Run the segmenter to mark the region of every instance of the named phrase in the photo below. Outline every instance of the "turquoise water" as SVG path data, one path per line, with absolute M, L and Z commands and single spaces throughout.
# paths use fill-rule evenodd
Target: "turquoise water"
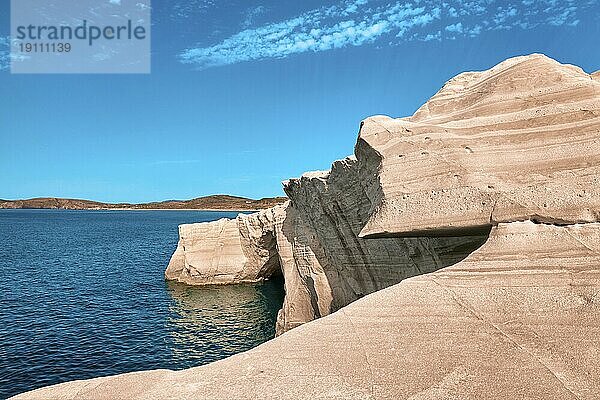
M 177 225 L 235 216 L 235 213 L 189 211 L 72 211 L 50 210 L 0 210 L 0 399 L 50 384 L 132 371 L 158 368 L 181 369 L 214 361 L 253 347 L 273 337 L 276 314 L 283 301 L 282 281 L 273 281 L 263 284 L 198 288 L 165 282 L 162 274 L 177 243 Z

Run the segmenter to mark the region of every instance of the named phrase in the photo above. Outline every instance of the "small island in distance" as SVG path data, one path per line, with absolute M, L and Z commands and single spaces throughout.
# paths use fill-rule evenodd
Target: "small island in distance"
M 155 202 L 135 204 L 131 203 L 106 203 L 88 200 L 56 198 L 50 197 L 19 200 L 4 200 L 0 199 L 0 209 L 54 209 L 77 210 L 216 210 L 239 211 L 249 211 L 269 208 L 285 202 L 288 199 L 284 197 L 264 198 L 258 200 L 242 197 L 227 195 L 213 195 L 187 200 L 170 200 Z

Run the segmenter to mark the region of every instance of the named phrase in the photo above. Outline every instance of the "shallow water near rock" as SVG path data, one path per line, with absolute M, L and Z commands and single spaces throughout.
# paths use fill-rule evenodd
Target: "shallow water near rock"
M 163 368 L 180 369 L 205 364 L 254 347 L 273 337 L 276 315 L 283 301 L 283 281 L 274 280 L 263 284 L 209 287 L 200 288 L 165 282 L 164 270 L 177 243 L 177 224 L 203 222 L 237 215 L 229 212 L 177 211 L 75 211 L 53 210 L 0 210 L 0 398 L 56 383 L 140 370 Z

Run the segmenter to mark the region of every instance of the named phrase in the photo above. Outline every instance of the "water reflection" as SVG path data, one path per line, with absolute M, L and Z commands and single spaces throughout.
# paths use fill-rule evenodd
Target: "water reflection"
M 172 299 L 166 324 L 168 346 L 172 353 L 172 359 L 180 368 L 202 364 L 220 359 L 254 347 L 274 337 L 277 312 L 281 307 L 284 295 L 282 278 L 279 277 L 261 284 L 252 284 L 198 287 L 192 287 L 172 282 L 167 282 L 167 289 Z
M 196 288 L 170 284 L 165 286 L 164 268 L 177 244 L 177 225 L 234 216 L 237 214 L 193 211 L 118 211 L 0 210 L 0 373 L 0 399 L 43 386 L 79 379 L 85 379 L 134 371 L 160 368 L 180 369 L 207 363 L 253 347 L 273 337 L 276 314 L 283 301 L 282 281 L 257 285 L 225 286 L 209 288 Z

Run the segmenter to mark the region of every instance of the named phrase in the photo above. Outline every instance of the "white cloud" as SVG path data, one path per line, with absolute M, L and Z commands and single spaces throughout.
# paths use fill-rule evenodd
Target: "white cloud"
M 462 33 L 463 31 L 463 27 L 461 22 L 458 22 L 458 23 L 446 26 L 445 29 L 446 31 L 454 33 Z
M 207 11 L 212 8 L 216 5 L 216 0 L 185 0 L 181 1 L 178 1 L 173 5 L 172 10 L 171 17 L 176 20 L 181 19 L 191 19 L 200 17 L 204 17 Z
M 112 4 L 117 5 L 121 5 L 121 0 L 109 0 L 109 3 Z
M 18 45 L 19 41 L 18 39 L 12 39 L 8 36 L 0 36 L 0 71 L 9 69 L 12 61 L 22 61 L 26 60 L 31 57 L 27 55 L 15 54 L 11 54 L 11 50 L 10 48 L 11 44 Z
M 503 29 L 531 29 L 541 25 L 558 26 L 575 26 L 580 22 L 577 16 L 587 8 L 598 6 L 599 0 L 523 0 L 509 3 L 504 0 L 447 0 L 443 3 L 438 0 L 404 0 L 388 3 L 384 0 L 343 0 L 334 5 L 311 10 L 291 18 L 250 29 L 252 18 L 241 23 L 245 29 L 213 45 L 192 47 L 181 52 L 178 57 L 182 63 L 194 64 L 200 69 L 233 64 L 246 61 L 274 58 L 284 58 L 294 54 L 325 51 L 352 46 L 359 46 L 372 43 L 384 38 L 392 45 L 410 40 L 427 41 L 479 36 L 482 32 Z
M 498 24 L 500 24 L 504 22 L 508 19 L 512 17 L 514 17 L 518 14 L 518 10 L 514 7 L 508 7 L 510 8 L 502 9 L 502 8 L 498 10 L 494 17 L 494 22 Z
M 372 42 L 384 35 L 394 33 L 401 35 L 410 30 L 427 25 L 440 16 L 440 8 L 417 7 L 411 3 L 396 3 L 389 6 L 367 7 L 367 0 L 351 0 L 332 7 L 324 7 L 310 11 L 284 21 L 270 24 L 254 29 L 247 29 L 232 36 L 213 46 L 187 49 L 179 55 L 182 62 L 195 64 L 202 68 L 232 64 L 244 61 L 286 57 L 290 55 L 311 51 L 315 52 L 341 48 L 349 46 L 358 46 Z
M 440 41 L 441 39 L 441 31 L 438 31 L 438 32 L 431 34 L 427 34 L 423 39 L 423 41 L 434 41 L 432 40 Z
M 471 37 L 474 37 L 478 35 L 482 32 L 483 28 L 482 26 L 477 24 L 477 25 L 471 27 L 465 30 L 463 30 L 463 34 L 464 33 Z
M 7 36 L 0 36 L 0 71 L 3 70 L 8 69 L 10 65 L 10 38 Z
M 558 14 L 549 16 L 547 20 L 550 25 L 559 26 L 573 22 L 574 16 L 577 9 L 576 7 L 568 7 Z

